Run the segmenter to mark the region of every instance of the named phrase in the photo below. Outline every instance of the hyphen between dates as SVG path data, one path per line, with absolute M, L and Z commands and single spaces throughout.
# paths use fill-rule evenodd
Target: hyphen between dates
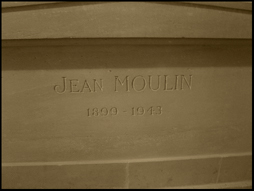
M 106 108 L 108 107 L 96 108 L 97 107 L 92 108 L 88 108 L 87 111 L 87 116 L 90 117 L 108 116 L 114 116 L 118 115 L 122 112 L 124 113 L 128 113 L 132 116 L 136 116 L 153 115 L 162 115 L 162 107 L 160 106 L 152 106 L 148 108 L 142 107 L 132 107 L 131 110 L 124 110 L 122 111 L 120 110 L 116 107 Z

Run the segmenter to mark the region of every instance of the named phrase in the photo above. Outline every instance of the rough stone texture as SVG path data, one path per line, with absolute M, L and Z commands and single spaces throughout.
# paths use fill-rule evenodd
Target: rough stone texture
M 88 165 L 70 165 L 58 166 L 54 165 L 44 166 L 24 166 L 2 167 L 2 180 L 3 184 L 1 188 L 6 189 L 10 188 L 15 189 L 61 189 L 71 189 L 94 188 L 125 188 L 126 170 L 125 164 L 90 164 Z
M 223 158 L 222 163 L 221 169 L 220 171 L 219 182 L 235 182 L 245 180 L 252 180 L 252 154 L 251 156 L 233 157 L 231 157 Z
M 152 38 L 154 37 L 161 38 L 165 37 L 170 38 L 238 38 L 246 39 L 247 38 L 252 39 L 252 15 L 249 14 L 229 12 L 224 10 L 213 10 L 204 8 L 183 6 L 177 3 L 171 4 L 164 4 L 144 2 L 112 2 L 106 3 L 85 4 L 77 6 L 61 7 L 55 7 L 47 9 L 43 9 L 2 13 L 2 39 L 26 39 L 69 38 L 98 38 L 107 37 L 112 38 L 131 37 Z

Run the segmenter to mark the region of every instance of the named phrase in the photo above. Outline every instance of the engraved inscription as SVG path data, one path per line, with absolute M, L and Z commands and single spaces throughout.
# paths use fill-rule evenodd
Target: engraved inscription
M 70 92 L 73 93 L 79 93 L 79 91 L 77 87 L 77 85 L 79 82 L 79 80 L 75 79 L 71 79 L 70 82 Z
M 132 77 L 128 75 L 123 77 L 121 76 L 114 76 L 114 80 L 112 80 L 112 83 L 107 84 L 107 87 L 115 92 L 133 92 L 154 91 L 152 92 L 163 91 L 168 92 L 180 90 L 191 90 L 193 82 L 193 76 L 191 75 L 146 75 L 148 76 L 138 75 Z M 68 93 L 87 93 L 104 92 L 104 83 L 103 79 L 85 79 L 81 80 L 77 79 L 67 79 L 66 77 L 62 77 L 60 85 L 54 85 L 54 91 L 59 94 Z M 111 85 L 114 88 L 110 88 Z
M 119 78 L 119 76 L 115 76 L 115 92 L 118 92 L 117 88 L 117 84 L 118 86 L 120 82 L 120 85 L 124 86 L 125 84 L 126 88 L 126 91 L 129 92 L 129 76 L 126 76 L 122 82 Z
M 160 106 L 155 106 L 157 107 L 152 106 L 147 109 L 143 107 L 133 107 L 132 110 L 132 116 L 142 116 L 146 114 L 153 115 L 162 115 L 162 107 Z
M 132 116 L 136 116 L 153 115 L 162 115 L 162 106 L 157 106 L 145 107 L 139 106 L 141 107 L 133 107 L 126 110 L 121 111 L 116 107 L 107 108 L 107 107 L 98 108 L 96 107 L 87 109 L 87 116 L 90 117 L 96 117 L 111 116 L 115 116 L 120 114 L 121 113 L 127 113 Z
M 151 89 L 153 91 L 158 91 L 160 88 L 160 83 L 161 85 L 160 81 L 161 75 L 158 75 L 157 83 L 157 87 L 155 88 L 153 88 L 153 76 L 149 75 L 149 89 Z
M 146 75 L 148 76 L 140 75 L 132 76 L 128 75 L 124 76 L 113 76 L 112 83 L 108 82 L 108 79 L 105 85 L 103 79 L 69 79 L 66 77 L 62 77 L 60 84 L 54 86 L 54 91 L 59 94 L 68 93 L 87 93 L 104 92 L 105 89 L 107 89 L 117 93 L 120 92 L 140 92 L 149 91 L 156 92 L 160 91 L 169 92 L 181 90 L 191 90 L 193 83 L 193 75 L 182 75 L 179 74 L 175 75 Z M 127 114 L 131 116 L 146 116 L 144 115 L 159 116 L 163 114 L 162 106 L 134 106 L 136 107 L 127 108 L 122 111 L 116 107 L 109 107 L 111 108 L 104 107 L 100 108 L 96 107 L 92 108 L 87 108 L 87 117 L 93 117 L 116 116 L 120 114 Z
M 66 77 L 63 77 L 63 87 L 61 91 L 60 85 L 55 85 L 54 88 L 55 91 L 60 94 L 64 93 L 66 90 Z M 60 88 L 60 92 L 59 90 Z
M 114 116 L 118 114 L 118 109 L 116 107 L 108 108 L 104 107 L 102 108 L 88 108 L 87 111 L 87 115 L 88 117 L 97 116 Z
M 189 89 L 191 89 L 192 81 L 192 75 L 189 76 L 189 80 L 188 81 L 184 75 L 181 75 L 181 90 L 183 90 L 184 81 L 185 81 L 187 86 L 188 86 Z
M 62 94 L 66 92 L 72 93 L 76 93 L 93 92 L 103 92 L 103 79 L 98 79 L 100 80 L 94 79 L 90 81 L 86 80 L 80 81 L 77 79 L 68 79 L 65 77 L 63 77 L 62 80 L 61 85 L 55 85 L 54 87 L 54 91 L 57 93 Z
M 132 83 L 132 87 L 136 92 L 140 92 L 144 90 L 146 87 L 146 82 L 145 78 L 141 75 L 139 76 L 137 76 L 133 78 Z M 134 83 L 138 80 L 136 79 L 140 79 L 141 81 L 141 85 L 142 83 L 141 87 L 137 88 L 135 84 L 137 83 Z
M 115 88 L 115 92 L 125 91 L 128 92 L 134 91 L 135 92 L 141 92 L 145 90 L 158 91 L 160 90 L 165 91 L 169 91 L 182 90 L 186 89 L 187 90 L 191 90 L 192 86 L 192 75 L 187 76 L 185 75 L 173 75 L 175 76 L 165 75 L 163 76 L 159 75 L 155 76 L 149 75 L 147 77 L 140 75 L 136 76 L 132 77 L 134 78 L 130 78 L 130 76 L 126 76 L 122 78 L 118 76 L 115 76 L 115 82 L 114 86 Z

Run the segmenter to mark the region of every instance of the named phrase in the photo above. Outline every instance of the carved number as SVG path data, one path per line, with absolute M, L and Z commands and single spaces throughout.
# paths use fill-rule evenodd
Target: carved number
M 102 108 L 88 108 L 87 111 L 87 115 L 88 117 L 95 116 L 107 116 L 109 115 L 114 116 L 118 114 L 118 109 L 115 107 L 109 108 L 109 109 L 104 107 Z
M 150 108 L 146 109 L 143 107 L 133 107 L 132 110 L 132 116 L 141 116 L 145 115 L 145 113 L 149 115 L 161 115 L 162 113 L 162 107 L 160 106 L 151 106 L 153 107 L 148 107 Z

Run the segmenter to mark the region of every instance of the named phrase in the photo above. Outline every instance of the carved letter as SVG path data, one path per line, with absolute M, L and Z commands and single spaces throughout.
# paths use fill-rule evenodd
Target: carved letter
M 177 89 L 178 87 L 178 75 L 176 75 L 175 86 L 175 90 L 179 90 Z
M 56 90 L 60 87 L 59 85 L 55 85 L 54 88 L 55 91 L 60 94 L 64 93 L 66 90 L 66 77 L 63 77 L 63 90 L 61 91 Z
M 152 77 L 153 76 L 149 75 L 149 87 L 152 91 L 156 91 L 159 90 L 160 86 L 160 77 L 162 76 L 158 75 L 158 84 L 157 89 L 153 89 L 152 86 Z
M 139 75 L 141 76 L 137 76 L 133 78 L 132 83 L 132 87 L 135 91 L 140 92 L 144 90 L 146 86 L 146 81 L 143 76 Z M 135 81 L 138 77 L 142 79 L 143 80 L 143 84 L 144 84 L 142 88 L 139 90 L 136 89 L 134 85 Z
M 181 74 L 181 90 L 183 90 L 183 82 L 184 80 L 191 91 L 192 81 L 192 75 L 189 75 L 190 77 L 189 83 L 183 74 L 182 76 Z
M 126 83 L 126 91 L 129 92 L 129 76 L 125 76 L 127 77 L 121 82 L 119 78 L 117 77 L 119 76 L 115 76 L 115 92 L 119 92 L 117 90 L 117 81 L 119 81 L 119 82 L 123 87 L 124 83 L 125 81 Z
M 73 84 L 76 82 L 77 83 L 80 81 L 76 79 L 71 79 L 70 82 L 70 93 L 79 93 L 79 90 L 74 90 L 74 86 L 76 89 L 77 85 L 78 84 Z
M 173 87 L 169 89 L 168 88 L 168 83 L 167 79 L 168 75 L 165 75 L 165 79 L 164 90 L 167 91 L 172 91 L 173 89 Z
M 85 80 L 81 91 L 82 93 L 85 88 L 86 88 L 90 91 L 88 92 L 92 92 L 91 88 L 88 82 L 86 81 L 88 80 Z
M 97 85 L 102 92 L 103 90 L 103 82 L 101 78 L 100 80 L 100 84 L 98 83 L 96 79 L 94 79 L 94 92 L 96 92 L 96 83 Z

